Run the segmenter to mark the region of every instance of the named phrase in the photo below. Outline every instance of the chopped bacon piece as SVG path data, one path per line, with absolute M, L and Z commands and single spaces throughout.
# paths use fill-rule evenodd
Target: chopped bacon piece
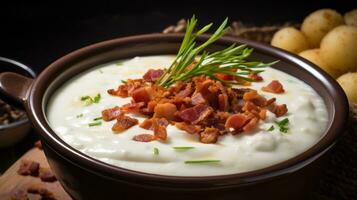
M 167 127 L 169 123 L 165 118 L 151 118 L 149 119 L 145 119 L 139 126 L 142 128 L 149 130 L 154 130 L 153 124 L 155 124 L 152 122 L 157 121 L 159 125 Z
M 238 114 L 231 115 L 227 120 L 225 124 L 225 127 L 228 128 L 232 128 L 236 130 L 240 130 L 247 122 L 248 121 L 248 117 L 246 115 L 238 113 Z
M 178 97 L 187 97 L 191 95 L 193 91 L 192 87 L 192 83 L 190 83 L 186 84 L 186 85 L 185 89 L 184 89 L 180 91 L 175 95 Z
M 157 104 L 154 110 L 154 118 L 165 118 L 169 120 L 173 120 L 175 118 L 175 114 L 177 110 L 176 106 L 174 104 L 170 103 L 160 103 L 158 104 Z
M 268 100 L 267 99 L 265 106 L 269 106 L 275 102 L 276 100 L 276 98 L 272 98 Z
M 102 117 L 104 121 L 110 121 L 116 119 L 121 113 L 120 107 L 116 106 L 115 107 L 103 110 L 102 113 Z
M 259 75 L 255 73 L 251 73 L 248 77 L 254 81 L 259 82 L 263 81 L 263 77 L 262 77 Z
M 11 198 L 9 199 L 14 200 L 29 200 L 28 196 L 26 191 L 19 189 L 21 190 L 17 190 L 15 191 L 11 194 Z
M 209 106 L 205 104 L 200 104 L 193 107 L 185 109 L 181 111 L 179 111 L 178 116 L 184 121 L 192 124 L 196 124 L 208 117 L 213 111 L 212 107 Z
M 39 172 L 39 170 L 40 164 L 38 162 L 27 160 L 22 160 L 19 168 L 17 172 L 20 175 L 26 176 L 29 175 L 34 176 L 38 176 Z
M 144 102 L 146 103 L 150 101 L 151 99 L 150 95 L 148 91 L 145 87 L 141 87 L 136 89 L 131 93 L 131 97 L 133 98 L 134 102 Z
M 134 142 L 135 141 L 142 142 L 150 142 L 155 140 L 156 138 L 154 135 L 150 134 L 140 134 L 133 137 Z
M 278 93 L 276 94 L 283 93 L 284 93 L 283 85 L 278 81 L 276 80 L 274 80 L 271 82 L 266 86 L 262 87 L 262 90 L 267 92 L 274 93 Z
M 215 128 L 211 128 L 207 127 L 204 131 L 200 133 L 200 141 L 203 143 L 209 144 L 210 143 L 216 143 L 219 135 L 219 129 Z
M 259 95 L 256 90 L 252 90 L 245 92 L 243 95 L 243 100 L 247 101 L 251 101 L 257 98 Z
M 270 111 L 276 115 L 276 117 L 280 117 L 287 113 L 288 111 L 286 104 L 284 104 L 278 105 L 274 103 L 273 105 L 272 103 L 272 105 L 268 107 Z
M 40 179 L 44 182 L 53 182 L 57 181 L 57 179 L 50 169 L 48 168 L 40 168 L 39 173 Z
M 254 129 L 257 125 L 259 121 L 259 119 L 257 118 L 252 118 L 245 126 L 244 124 L 243 131 L 248 132 Z
M 118 96 L 124 98 L 125 98 L 129 96 L 128 89 L 128 85 L 126 84 L 122 85 L 121 85 L 116 89 L 118 90 L 110 89 L 106 92 L 109 92 L 107 93 L 113 96 Z
M 154 134 L 157 139 L 165 141 L 167 137 L 167 133 L 166 126 L 163 125 L 159 123 L 159 120 L 153 120 L 153 128 Z
M 164 72 L 165 71 L 161 69 L 153 70 L 155 69 L 150 69 L 144 74 L 143 78 L 144 80 L 150 82 L 154 82 L 160 78 Z
M 267 111 L 266 109 L 262 109 L 259 113 L 259 118 L 263 120 L 265 120 L 266 119 Z
M 117 118 L 117 122 L 113 125 L 112 130 L 113 132 L 118 133 L 122 132 L 137 124 L 138 124 L 138 120 L 124 115 L 124 113 Z
M 129 103 L 122 106 L 121 107 L 121 111 L 123 111 L 125 113 L 142 114 L 140 112 L 140 108 L 144 106 L 145 104 L 144 102 L 140 102 L 138 103 Z
M 191 98 L 191 104 L 194 105 L 202 104 L 206 103 L 206 100 L 205 99 L 199 91 L 198 93 L 194 94 Z
M 229 81 L 234 79 L 235 78 L 231 75 L 224 74 L 222 73 L 217 73 L 214 75 L 218 76 L 216 77 L 224 81 Z
M 201 131 L 201 127 L 199 125 L 195 125 L 189 124 L 185 122 L 176 122 L 175 125 L 178 129 L 185 131 L 190 134 L 195 134 L 200 132 Z
M 227 94 L 223 93 L 224 94 L 220 94 L 218 95 L 218 99 L 219 109 L 222 111 L 227 111 L 229 107 L 228 98 Z

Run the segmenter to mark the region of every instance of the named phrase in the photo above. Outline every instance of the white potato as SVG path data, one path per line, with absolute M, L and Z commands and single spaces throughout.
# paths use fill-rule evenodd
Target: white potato
M 357 72 L 353 72 L 355 73 L 347 73 L 341 76 L 337 79 L 338 83 L 340 84 L 347 96 L 350 103 L 357 103 Z
M 353 26 L 357 26 L 357 9 L 355 9 L 349 12 L 345 13 L 344 18 L 345 23 L 348 25 Z
M 319 47 L 321 41 L 324 36 L 331 30 L 337 26 L 344 24 L 343 16 L 334 10 L 330 9 L 321 9 L 312 13 L 305 18 L 303 22 L 301 27 L 301 31 L 303 32 L 307 39 L 311 48 Z
M 283 28 L 274 34 L 273 39 L 272 37 L 271 45 L 289 51 L 293 53 L 298 53 L 306 49 L 308 49 L 308 43 L 304 35 L 298 30 L 292 27 L 285 27 L 287 28 Z
M 336 78 L 342 74 L 342 72 L 332 68 L 327 65 L 321 58 L 320 53 L 320 49 L 308 49 L 310 50 L 306 50 L 298 54 L 302 57 L 310 61 L 315 64 L 321 68 L 331 76 L 334 78 Z
M 337 27 L 328 33 L 323 39 L 321 43 L 320 52 L 321 57 L 324 62 L 333 69 L 341 71 L 344 73 L 351 71 L 357 71 L 357 27 L 343 25 L 338 27 Z

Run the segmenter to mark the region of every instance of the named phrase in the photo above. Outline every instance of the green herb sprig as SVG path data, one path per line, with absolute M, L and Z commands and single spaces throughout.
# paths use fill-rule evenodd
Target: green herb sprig
M 289 120 L 288 118 L 284 118 L 284 119 L 280 121 L 276 121 L 275 124 L 278 126 L 279 130 L 282 134 L 286 134 L 288 132 L 289 128 Z M 271 131 L 275 130 L 275 128 L 273 124 L 268 130 L 267 128 L 267 131 Z
M 263 71 L 263 69 L 276 63 L 277 62 L 267 63 L 246 61 L 246 58 L 251 54 L 253 50 L 252 48 L 248 48 L 244 45 L 237 46 L 233 44 L 229 47 L 225 49 L 211 53 L 204 51 L 206 47 L 207 47 L 216 41 L 226 33 L 229 28 L 227 25 L 228 19 L 226 18 L 216 31 L 211 36 L 207 41 L 200 45 L 197 45 L 196 38 L 211 29 L 212 23 L 205 26 L 201 29 L 194 33 L 193 32 L 197 24 L 197 20 L 194 15 L 190 20 L 188 20 L 186 32 L 182 43 L 175 59 L 171 65 L 160 78 L 156 83 L 161 86 L 168 87 L 178 81 L 186 81 L 196 76 L 204 75 L 227 84 L 239 84 L 239 82 L 233 81 L 226 81 L 221 79 L 216 76 L 217 73 L 233 76 L 246 81 L 254 81 L 247 76 L 252 73 L 258 74 Z M 200 55 L 199 61 L 195 59 Z M 187 69 L 189 65 L 191 69 Z
M 178 147 L 173 147 L 174 150 L 181 151 L 185 151 L 190 150 L 195 148 L 196 147 L 186 146 L 176 146 Z
M 159 152 L 160 153 L 158 148 L 155 147 L 153 150 L 153 154 L 157 156 L 158 154 L 159 156 Z
M 219 160 L 189 160 L 185 161 L 185 164 L 205 164 L 214 163 L 218 163 L 221 161 Z
M 83 96 L 79 99 L 84 102 L 85 102 L 86 105 L 90 105 L 94 103 L 99 103 L 101 99 L 101 95 L 99 92 L 97 95 L 93 97 L 87 96 Z

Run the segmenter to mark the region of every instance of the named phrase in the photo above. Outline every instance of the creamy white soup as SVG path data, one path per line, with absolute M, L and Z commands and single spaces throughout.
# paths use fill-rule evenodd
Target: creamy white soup
M 265 121 L 260 121 L 253 133 L 229 134 L 219 138 L 215 144 L 204 144 L 197 139 L 197 135 L 188 134 L 172 125 L 167 126 L 168 139 L 164 142 L 160 141 L 142 142 L 134 141 L 133 137 L 138 134 L 151 132 L 138 126 L 134 126 L 119 134 L 113 133 L 111 128 L 116 121 L 106 122 L 100 119 L 94 120 L 99 117 L 104 109 L 122 105 L 130 102 L 130 98 L 121 98 L 109 95 L 106 91 L 111 88 L 116 88 L 120 85 L 122 80 L 140 78 L 150 69 L 155 69 L 167 67 L 172 63 L 174 56 L 157 56 L 135 57 L 135 58 L 105 65 L 83 72 L 69 81 L 55 92 L 51 99 L 47 108 L 47 117 L 50 125 L 60 138 L 73 147 L 87 155 L 107 163 L 127 169 L 156 174 L 179 176 L 204 176 L 230 174 L 251 171 L 267 167 L 282 162 L 303 152 L 316 143 L 322 136 L 327 125 L 327 110 L 322 98 L 308 85 L 294 77 L 283 72 L 269 67 L 260 75 L 265 79 L 261 82 L 255 82 L 249 87 L 255 89 L 266 98 L 275 97 L 278 104 L 286 104 L 288 108 L 288 113 L 278 119 L 272 112 L 268 112 Z M 284 87 L 285 92 L 281 94 L 274 94 L 262 91 L 261 88 L 273 80 L 278 80 Z M 94 97 L 98 94 L 102 95 L 100 101 L 89 105 L 84 104 L 81 100 L 82 95 Z M 286 118 L 289 120 L 288 129 L 286 133 L 280 131 L 276 123 Z M 208 160 L 214 162 L 192 163 L 186 162 L 194 160 Z M 142 122 L 146 118 L 133 115 L 128 115 Z M 181 150 L 174 147 L 191 147 Z

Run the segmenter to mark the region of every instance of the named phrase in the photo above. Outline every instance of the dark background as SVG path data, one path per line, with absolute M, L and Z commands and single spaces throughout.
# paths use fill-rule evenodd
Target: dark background
M 240 20 L 247 24 L 262 25 L 282 23 L 288 21 L 301 22 L 306 15 L 317 9 L 328 7 L 343 13 L 357 7 L 353 0 L 332 0 L 290 1 L 257 1 L 249 0 L 243 1 L 205 0 L 195 0 L 141 1 L 136 0 L 126 1 L 85 1 L 81 2 L 75 1 L 70 2 L 53 0 L 42 3 L 31 1 L 22 2 L 16 1 L 7 2 L 2 0 L 0 7 L 0 56 L 16 59 L 30 66 L 38 72 L 60 57 L 78 48 L 100 41 L 122 36 L 155 32 L 159 32 L 169 25 L 174 24 L 181 18 L 189 18 L 195 13 L 201 25 L 211 22 L 219 23 L 227 16 L 232 20 Z

